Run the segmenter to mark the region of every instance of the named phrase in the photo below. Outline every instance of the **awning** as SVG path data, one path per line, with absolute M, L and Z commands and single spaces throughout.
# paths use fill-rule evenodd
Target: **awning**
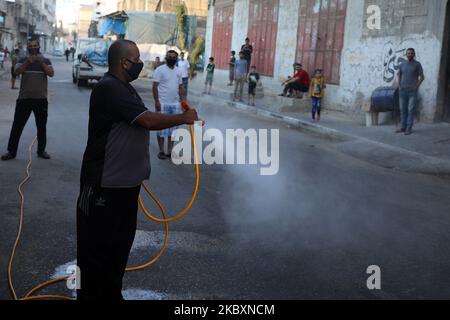
M 126 34 L 126 22 L 128 18 L 124 11 L 120 11 L 101 17 L 98 26 L 98 35 L 103 36 L 109 33 L 117 35 L 122 35 Z
M 99 22 L 98 29 L 98 33 L 101 37 L 109 33 L 120 35 L 126 34 L 126 30 L 125 21 L 117 20 L 110 18 L 104 18 Z

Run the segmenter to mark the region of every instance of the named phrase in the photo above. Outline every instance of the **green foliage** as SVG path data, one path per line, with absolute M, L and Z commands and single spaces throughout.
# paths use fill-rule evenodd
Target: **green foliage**
M 186 44 L 184 29 L 185 29 L 185 25 L 184 25 L 186 13 L 186 9 L 184 4 L 176 6 L 176 11 L 178 27 L 178 34 L 180 45 L 181 50 L 185 51 L 185 42 Z

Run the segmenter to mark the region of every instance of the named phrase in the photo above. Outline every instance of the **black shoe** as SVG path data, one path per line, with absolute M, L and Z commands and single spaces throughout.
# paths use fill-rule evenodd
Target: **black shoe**
M 412 129 L 408 129 L 410 128 L 406 129 L 405 133 L 403 133 L 407 136 L 412 134 Z
M 8 161 L 14 159 L 15 159 L 16 156 L 14 156 L 10 153 L 9 152 L 5 154 L 1 157 L 2 162 L 3 161 Z
M 158 155 L 158 158 L 161 160 L 167 160 L 167 157 L 164 152 L 160 152 Z
M 43 151 L 45 152 L 38 153 L 38 157 L 43 159 L 48 160 L 52 158 L 50 156 L 47 152 Z

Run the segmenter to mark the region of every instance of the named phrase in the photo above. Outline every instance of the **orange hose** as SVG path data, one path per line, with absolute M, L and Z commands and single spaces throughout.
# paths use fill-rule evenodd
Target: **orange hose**
M 196 178 L 194 190 L 191 198 L 185 209 L 183 210 L 173 218 L 166 219 L 166 212 L 160 201 L 158 199 L 144 183 L 143 185 L 144 189 L 149 196 L 150 196 L 160 209 L 163 219 L 156 218 L 146 209 L 141 196 L 139 196 L 139 204 L 144 214 L 152 221 L 165 224 L 165 241 L 159 253 L 150 261 L 145 264 L 135 267 L 130 267 L 126 269 L 126 272 L 131 272 L 146 269 L 155 263 L 161 258 L 167 247 L 169 239 L 169 223 L 181 219 L 192 207 L 198 194 L 199 184 L 199 178 L 200 174 L 199 169 L 198 155 L 196 147 L 194 131 L 193 127 L 191 124 L 189 127 L 191 135 L 191 139 L 194 151 L 195 168 Z M 21 183 L 18 188 L 19 193 L 21 197 L 19 228 L 8 266 L 8 279 L 10 290 L 14 300 L 24 300 L 22 301 L 33 300 L 51 299 L 62 300 L 75 300 L 71 297 L 55 295 L 32 296 L 35 293 L 50 285 L 66 281 L 69 277 L 65 277 L 49 280 L 38 285 L 28 292 L 24 297 L 19 299 L 14 288 L 12 278 L 12 268 L 17 246 L 20 240 L 23 224 L 25 197 L 21 189 L 23 186 L 31 177 L 30 172 L 32 161 L 31 149 L 36 142 L 37 138 L 35 138 L 29 148 L 29 160 L 26 172 L 26 177 Z

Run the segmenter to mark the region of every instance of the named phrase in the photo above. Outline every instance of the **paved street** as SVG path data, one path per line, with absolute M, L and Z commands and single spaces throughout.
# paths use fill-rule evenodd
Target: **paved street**
M 225 107 L 219 107 L 198 97 L 200 117 L 207 121 L 207 128 L 280 129 L 280 173 L 274 176 L 259 176 L 259 166 L 202 166 L 198 200 L 185 218 L 170 225 L 170 240 L 168 249 L 160 261 L 148 270 L 127 274 L 125 278 L 125 298 L 134 299 L 407 299 L 450 299 L 450 196 L 450 181 L 432 176 L 394 171 L 350 156 L 339 151 L 342 141 L 289 128 L 281 123 Z M 57 75 L 49 84 L 48 152 L 53 156 L 51 161 L 34 158 L 31 181 L 25 188 L 26 196 L 24 233 L 15 262 L 14 281 L 19 294 L 23 295 L 35 285 L 65 271 L 65 265 L 74 262 L 76 253 L 75 210 L 78 193 L 80 165 L 87 138 L 89 88 L 79 88 L 72 84 L 69 64 L 59 58 L 52 57 Z M 27 160 L 27 149 L 35 134 L 35 124 L 32 116 L 23 134 L 17 159 L 0 165 L 0 299 L 10 299 L 5 270 L 17 228 L 19 201 L 16 187 L 23 178 Z M 177 212 L 184 207 L 192 191 L 194 180 L 194 166 L 178 166 L 157 159 L 156 137 L 153 132 L 151 145 L 152 177 L 148 183 L 170 212 Z M 163 226 L 152 223 L 140 214 L 137 236 L 130 260 L 130 266 L 150 260 L 159 250 L 164 239 Z M 0 80 L 0 150 L 5 152 L 12 121 L 17 91 L 10 91 L 8 81 Z M 380 265 L 382 290 L 371 291 L 366 288 L 366 268 L 372 265 Z M 151 88 L 138 83 L 138 88 L 147 105 L 152 110 Z M 61 284 L 42 293 L 69 293 Z M 150 209 L 156 208 L 147 200 Z

